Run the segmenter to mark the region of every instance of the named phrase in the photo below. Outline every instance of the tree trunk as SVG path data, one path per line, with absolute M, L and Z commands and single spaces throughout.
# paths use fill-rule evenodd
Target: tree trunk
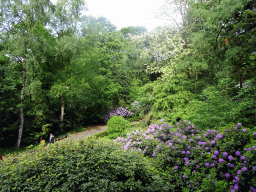
M 20 146 L 22 135 L 24 124 L 24 115 L 23 111 L 24 97 L 25 80 L 26 73 L 25 63 L 25 61 L 23 64 L 22 78 L 22 82 L 21 97 L 21 101 L 20 116 L 20 124 L 19 129 L 18 136 L 16 144 L 16 148 L 17 150 Z
M 64 101 L 64 97 L 62 95 L 62 100 L 61 113 L 60 124 L 61 122 L 60 127 L 60 131 L 63 132 L 63 128 L 64 124 L 63 125 L 64 115 L 64 105 L 65 105 Z
M 243 77 L 240 73 L 240 90 L 242 88 L 243 84 Z

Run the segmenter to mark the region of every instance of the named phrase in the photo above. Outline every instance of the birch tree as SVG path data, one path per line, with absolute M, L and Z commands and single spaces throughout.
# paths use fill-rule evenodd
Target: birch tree
M 18 138 L 16 144 L 16 148 L 19 148 L 20 146 L 24 124 L 24 93 L 26 85 L 26 74 L 30 72 L 28 69 L 31 68 L 31 65 L 34 65 L 32 54 L 32 47 L 34 43 L 33 35 L 35 26 L 39 23 L 47 24 L 49 21 L 49 15 L 52 9 L 52 3 L 48 0 L 29 0 L 31 1 L 19 0 L 14 1 L 8 0 L 2 0 L 1 3 L 3 3 L 1 7 L 1 20 L 5 20 L 1 24 L 1 28 L 4 34 L 5 32 L 4 38 L 8 38 L 8 46 L 6 54 L 8 54 L 22 64 L 22 87 L 20 95 L 20 124 L 18 134 Z

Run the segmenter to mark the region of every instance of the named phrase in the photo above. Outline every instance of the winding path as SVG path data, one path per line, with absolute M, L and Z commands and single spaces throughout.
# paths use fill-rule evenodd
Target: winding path
M 85 127 L 86 130 L 81 132 L 78 132 L 70 134 L 69 135 L 68 137 L 59 141 L 55 141 L 59 143 L 63 143 L 70 142 L 72 139 L 74 142 L 78 142 L 78 140 L 80 140 L 84 139 L 89 135 L 93 135 L 99 133 L 100 133 L 107 130 L 107 126 L 100 125 L 96 125 L 96 126 Z M 15 154 L 17 155 L 3 156 L 3 160 L 5 160 L 11 157 L 19 158 L 20 154 Z M 131 122 L 131 125 L 139 122 L 143 122 L 143 120 L 138 120 L 140 121 Z M 51 145 L 49 144 L 47 144 L 47 146 L 44 147 L 47 148 Z M 26 151 L 21 154 L 28 153 Z
M 85 138 L 89 135 L 93 135 L 99 133 L 100 133 L 107 130 L 107 126 L 103 126 L 97 125 L 98 126 L 88 127 L 87 127 L 85 131 L 73 133 L 74 134 L 68 134 L 70 135 L 66 138 L 62 140 L 56 142 L 62 142 L 60 143 L 67 142 L 68 142 L 72 140 L 75 142 L 78 142 L 78 140 L 81 140 Z M 140 121 L 131 122 L 131 126 L 133 124 L 139 123 L 137 122 L 141 122 L 144 120 L 138 120 Z

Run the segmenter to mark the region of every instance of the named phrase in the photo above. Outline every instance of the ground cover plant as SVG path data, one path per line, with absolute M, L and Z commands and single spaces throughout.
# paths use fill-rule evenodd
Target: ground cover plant
M 141 153 L 146 157 L 152 159 L 158 169 L 166 173 L 166 182 L 170 182 L 175 185 L 175 191 L 232 191 L 256 191 L 256 166 L 254 160 L 256 157 L 255 151 L 256 141 L 256 133 L 249 129 L 243 128 L 239 122 L 237 126 L 232 124 L 218 130 L 208 130 L 204 131 L 198 130 L 190 122 L 184 121 L 174 126 L 166 124 L 162 118 L 163 123 L 159 124 L 151 125 L 145 132 L 137 130 L 130 134 L 125 138 L 118 137 L 113 141 L 123 144 L 123 150 L 133 151 L 135 150 Z

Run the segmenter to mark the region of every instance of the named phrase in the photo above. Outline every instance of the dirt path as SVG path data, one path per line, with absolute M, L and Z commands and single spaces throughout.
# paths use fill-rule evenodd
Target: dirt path
M 101 125 L 97 125 L 95 126 L 85 127 L 86 129 L 85 131 L 73 133 L 71 135 L 70 133 L 68 137 L 59 141 L 55 141 L 59 143 L 64 143 L 68 142 L 72 140 L 75 142 L 79 142 L 77 141 L 80 140 L 84 139 L 89 135 L 94 135 L 98 133 L 100 133 L 104 131 L 108 130 L 108 126 Z M 5 156 L 3 156 L 3 160 L 10 159 L 8 158 L 13 157 L 17 159 L 19 158 L 21 154 L 15 154 L 17 155 Z M 131 122 L 131 125 L 135 124 L 139 122 L 143 122 L 143 120 L 141 120 L 137 121 Z M 48 144 L 45 146 L 46 148 L 50 147 L 50 144 Z M 25 153 L 30 153 L 28 152 L 23 152 L 22 154 Z
M 70 134 L 69 135 L 68 137 L 59 141 L 57 141 L 55 142 L 62 143 L 68 142 L 72 140 L 75 142 L 79 142 L 77 141 L 80 140 L 84 139 L 89 135 L 93 135 L 99 133 L 100 133 L 107 130 L 107 126 L 99 125 L 94 126 L 86 127 L 86 130 L 81 132 L 78 132 Z M 11 157 L 19 158 L 19 157 L 21 154 L 17 154 L 15 155 L 7 156 L 3 156 L 3 160 L 5 160 Z M 139 123 L 137 122 L 141 122 L 144 120 L 138 120 L 140 121 L 131 122 L 131 126 L 133 124 Z M 48 146 L 44 146 L 47 148 L 51 145 L 49 144 L 46 145 Z M 22 152 L 25 153 L 29 153 L 27 152 Z
M 86 128 L 86 130 L 81 132 L 77 132 L 72 134 L 68 134 L 70 135 L 66 138 L 62 140 L 56 142 L 62 143 L 64 142 L 68 142 L 72 140 L 75 142 L 78 142 L 78 140 L 81 140 L 85 138 L 89 135 L 93 135 L 99 133 L 100 133 L 107 130 L 107 126 L 100 126 L 96 125 L 98 126 L 94 126 Z M 144 120 L 140 120 L 140 121 L 131 122 L 131 126 L 133 124 L 139 123 L 137 122 L 141 122 Z

